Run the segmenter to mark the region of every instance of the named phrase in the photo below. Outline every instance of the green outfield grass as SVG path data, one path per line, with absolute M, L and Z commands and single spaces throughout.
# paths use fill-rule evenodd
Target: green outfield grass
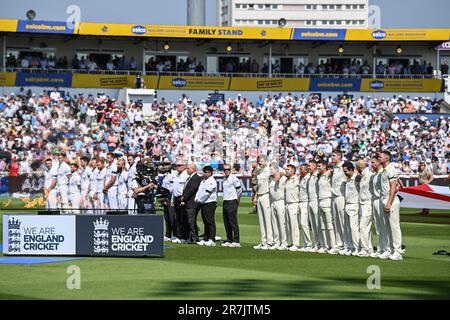
M 244 198 L 238 213 L 243 248 L 201 247 L 193 245 L 167 244 L 164 258 L 84 258 L 80 260 L 38 265 L 0 265 L 0 299 L 7 299 L 450 299 L 450 257 L 431 255 L 439 249 L 450 250 L 450 218 L 421 217 L 414 214 L 421 210 L 402 210 L 402 220 L 418 220 L 413 222 L 401 222 L 406 253 L 403 261 L 389 261 L 377 259 L 327 255 L 314 253 L 258 251 L 251 248 L 259 242 L 259 228 L 256 215 L 251 213 L 250 199 Z M 70 290 L 66 289 L 67 269 L 71 264 L 81 267 L 81 290 Z M 368 290 L 366 283 L 368 277 L 367 268 L 372 265 L 380 266 L 381 273 L 381 290 Z M 221 207 L 216 212 L 218 235 L 225 237 Z M 199 226 L 203 228 L 200 217 Z M 436 214 L 444 212 L 431 212 Z

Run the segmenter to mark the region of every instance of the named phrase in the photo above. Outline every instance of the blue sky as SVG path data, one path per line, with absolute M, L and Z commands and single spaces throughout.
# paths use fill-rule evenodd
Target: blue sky
M 75 4 L 81 8 L 81 21 L 105 22 L 128 23 L 169 24 L 187 24 L 187 0 L 166 0 L 162 1 L 148 0 L 129 0 L 123 1 L 111 0 L 16 0 L 14 1 L 3 1 L 0 13 L 0 18 L 24 18 L 27 9 L 34 9 L 37 14 L 36 19 L 47 20 L 65 20 L 67 16 L 66 9 L 69 5 Z M 369 0 L 370 4 L 378 5 L 381 9 L 381 27 L 386 28 L 450 28 L 450 0 Z M 206 25 L 216 25 L 216 0 L 206 0 L 207 6 Z M 318 0 L 310 0 L 313 2 Z

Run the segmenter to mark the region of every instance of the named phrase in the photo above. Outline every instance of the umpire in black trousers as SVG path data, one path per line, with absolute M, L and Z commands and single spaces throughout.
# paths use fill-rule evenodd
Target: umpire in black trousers
M 187 169 L 187 173 L 190 175 L 185 184 L 180 204 L 185 206 L 186 210 L 187 219 L 189 227 L 189 242 L 194 244 L 199 241 L 198 230 L 196 222 L 199 208 L 195 201 L 195 197 L 202 179 L 197 173 L 197 167 L 194 163 L 190 163 Z
M 215 216 L 215 211 L 217 207 L 217 182 L 213 176 L 213 168 L 210 166 L 205 166 L 203 169 L 203 178 L 196 195 L 195 200 L 201 210 L 202 220 L 205 228 L 204 239 L 197 243 L 198 245 L 209 246 L 215 246 L 216 229 Z
M 223 181 L 223 219 L 227 237 L 227 240 L 221 245 L 224 247 L 240 247 L 239 229 L 237 217 L 237 214 L 240 197 L 242 193 L 243 189 L 243 185 L 241 181 L 236 176 L 231 174 L 231 164 L 224 164 L 224 171 L 225 177 Z

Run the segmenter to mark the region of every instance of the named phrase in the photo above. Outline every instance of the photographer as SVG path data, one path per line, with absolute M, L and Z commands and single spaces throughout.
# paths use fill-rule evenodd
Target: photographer
M 156 210 L 154 202 L 154 193 L 158 186 L 157 184 L 153 182 L 151 178 L 152 170 L 148 162 L 139 162 L 136 167 L 137 171 L 136 176 L 132 181 L 132 189 L 135 195 L 136 200 L 135 207 L 137 207 L 137 214 L 155 214 Z

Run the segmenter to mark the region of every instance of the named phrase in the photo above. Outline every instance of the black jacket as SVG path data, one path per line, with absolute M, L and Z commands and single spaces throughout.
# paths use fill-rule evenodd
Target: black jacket
M 185 203 L 187 204 L 189 202 L 194 202 L 195 196 L 197 192 L 202 179 L 196 172 L 189 180 L 185 186 L 183 192 L 183 196 L 182 194 Z

